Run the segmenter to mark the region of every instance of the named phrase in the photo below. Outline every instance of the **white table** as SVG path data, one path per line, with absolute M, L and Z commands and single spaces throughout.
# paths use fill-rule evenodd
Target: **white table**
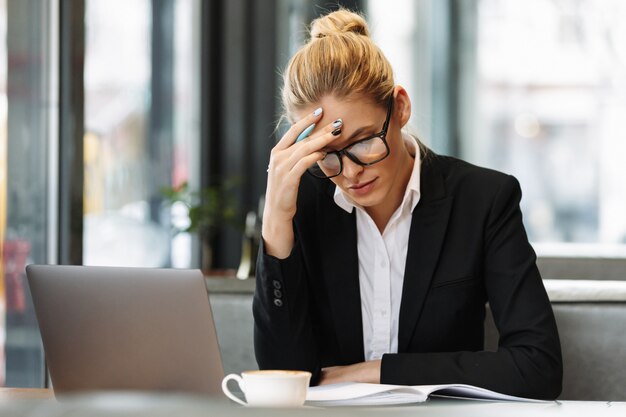
M 439 417 L 492 417 L 514 417 L 518 416 L 533 417 L 551 416 L 568 417 L 626 417 L 626 402 L 579 402 L 573 401 L 538 403 L 491 402 L 434 398 L 422 404 L 391 407 L 302 408 L 298 409 L 256 409 L 239 407 L 224 401 L 209 400 L 204 398 L 176 395 L 134 394 L 122 394 L 108 393 L 92 395 L 80 395 L 56 400 L 47 395 L 42 395 L 42 390 L 32 390 L 32 395 L 26 390 L 21 390 L 13 395 L 0 395 L 0 416 L 23 417 L 62 417 L 85 416 L 101 417 L 138 416 L 162 417 L 181 416 L 189 417 L 220 416 L 272 417 L 303 416 L 381 416 L 414 417 L 418 416 Z

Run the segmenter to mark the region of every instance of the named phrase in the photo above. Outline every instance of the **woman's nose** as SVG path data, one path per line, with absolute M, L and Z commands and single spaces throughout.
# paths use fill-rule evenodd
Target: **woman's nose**
M 346 155 L 342 155 L 343 173 L 344 176 L 349 179 L 353 179 L 357 177 L 364 169 L 364 167 L 358 164 L 353 161 L 348 157 Z

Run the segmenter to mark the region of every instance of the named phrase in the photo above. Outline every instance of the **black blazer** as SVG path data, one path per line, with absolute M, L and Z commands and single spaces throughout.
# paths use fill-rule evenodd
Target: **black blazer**
M 383 355 L 380 383 L 399 384 L 425 384 L 466 383 L 517 396 L 552 399 L 560 394 L 562 381 L 562 362 L 559 338 L 552 309 L 536 265 L 536 256 L 527 239 L 519 206 L 521 191 L 516 178 L 495 171 L 477 167 L 454 158 L 439 156 L 429 152 L 422 160 L 420 201 L 413 211 L 399 318 L 398 353 Z M 304 174 L 301 181 L 294 224 L 296 239 L 294 249 L 287 259 L 282 260 L 266 255 L 261 244 L 258 261 L 256 290 L 253 303 L 256 359 L 261 369 L 301 369 L 313 372 L 312 384 L 317 384 L 322 367 L 353 364 L 364 361 L 364 352 L 358 267 L 356 217 L 337 206 L 333 199 L 334 183 Z M 490 304 L 500 336 L 498 352 L 484 351 L 485 302 Z

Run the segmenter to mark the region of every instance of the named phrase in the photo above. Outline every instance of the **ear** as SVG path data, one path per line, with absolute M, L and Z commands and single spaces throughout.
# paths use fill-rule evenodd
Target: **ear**
M 411 102 L 407 92 L 402 86 L 397 85 L 394 89 L 394 113 L 393 117 L 398 121 L 401 127 L 404 127 L 408 122 L 410 118 L 411 114 Z

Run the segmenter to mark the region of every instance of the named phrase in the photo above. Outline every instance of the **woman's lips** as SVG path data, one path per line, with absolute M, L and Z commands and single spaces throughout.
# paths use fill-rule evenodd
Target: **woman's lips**
M 350 191 L 353 193 L 360 196 L 369 193 L 372 189 L 377 178 L 367 182 L 357 184 L 349 186 Z

